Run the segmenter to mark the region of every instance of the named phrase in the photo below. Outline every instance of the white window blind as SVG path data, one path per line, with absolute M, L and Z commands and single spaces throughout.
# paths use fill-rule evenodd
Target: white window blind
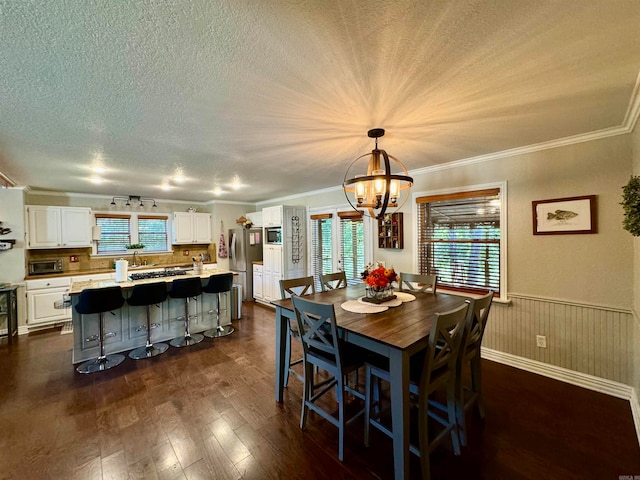
M 97 253 L 117 253 L 125 251 L 125 245 L 131 244 L 130 215 L 102 214 L 95 214 L 96 223 L 101 229 L 101 233 L 100 238 L 97 242 Z
M 341 268 L 345 273 L 348 284 L 354 284 L 362 282 L 360 276 L 364 269 L 365 261 L 365 250 L 364 227 L 363 215 L 360 212 L 351 211 L 347 212 L 337 212 L 340 219 L 340 254 Z
M 326 274 L 333 272 L 333 268 L 332 213 L 311 215 L 312 227 L 312 273 L 314 278 L 316 290 L 320 291 L 321 287 L 320 276 Z
M 168 235 L 167 231 L 168 227 L 168 217 L 164 216 L 146 216 L 138 215 L 138 242 L 145 245 L 144 252 L 155 251 L 167 251 Z
M 499 294 L 500 286 L 500 241 L 501 237 L 500 218 L 500 189 L 488 189 L 468 192 L 422 197 L 416 199 L 418 214 L 418 260 L 420 273 L 437 275 L 439 285 L 457 290 L 469 292 L 485 291 L 490 289 Z

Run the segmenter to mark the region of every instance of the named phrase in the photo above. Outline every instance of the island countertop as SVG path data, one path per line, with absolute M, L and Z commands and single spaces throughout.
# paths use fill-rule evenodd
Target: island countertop
M 193 271 L 187 271 L 185 275 L 180 275 L 134 280 L 130 280 L 123 282 L 117 282 L 113 279 L 72 282 L 69 292 L 70 295 L 78 294 L 86 289 L 104 288 L 108 287 L 119 286 L 124 289 L 132 288 L 136 285 L 153 283 L 163 281 L 169 283 L 176 279 L 182 279 L 196 277 L 205 279 L 213 275 L 217 275 L 227 273 L 236 273 L 227 270 L 219 269 L 204 270 L 201 274 L 194 274 Z

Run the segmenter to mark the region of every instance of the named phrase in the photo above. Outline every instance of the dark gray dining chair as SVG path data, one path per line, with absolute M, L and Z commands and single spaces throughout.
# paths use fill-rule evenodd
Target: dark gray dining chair
M 418 292 L 425 292 L 436 293 L 437 285 L 437 279 L 436 275 L 417 274 L 409 273 L 400 273 L 398 281 L 399 287 L 401 291 Z
M 300 337 L 303 348 L 304 374 L 303 382 L 304 386 L 300 424 L 301 429 L 305 429 L 309 410 L 313 411 L 337 427 L 339 431 L 338 459 L 342 462 L 344 455 L 344 445 L 345 425 L 362 414 L 362 409 L 349 419 L 346 418 L 346 392 L 364 401 L 364 394 L 349 386 L 347 379 L 348 374 L 363 366 L 370 352 L 358 346 L 344 342 L 338 335 L 338 331 L 333 304 L 318 303 L 295 295 L 292 299 L 299 332 L 303 332 Z M 314 383 L 314 367 L 324 370 L 332 376 L 329 382 Z M 335 400 L 338 404 L 338 413 L 337 417 L 332 413 L 335 409 L 331 400 L 328 404 L 324 398 L 325 394 L 333 391 L 335 386 Z M 326 410 L 327 404 L 331 410 Z
M 297 278 L 280 280 L 280 284 L 281 298 L 284 299 L 295 296 L 301 296 L 315 293 L 314 280 L 312 276 Z M 291 367 L 303 363 L 302 357 L 293 361 L 291 359 L 291 337 L 299 338 L 298 326 L 296 322 L 289 322 L 289 335 L 287 335 L 285 356 L 287 363 L 285 370 L 284 381 L 284 386 L 287 387 L 289 376 L 292 372 L 302 383 L 304 380 L 303 376 Z
M 322 291 L 325 291 L 342 288 L 346 288 L 347 282 L 345 271 L 335 272 L 336 273 L 322 274 L 321 277 L 321 285 Z
M 461 444 L 467 446 L 466 412 L 475 405 L 481 419 L 485 419 L 485 413 L 482 395 L 481 366 L 481 345 L 493 299 L 494 291 L 489 291 L 485 296 L 470 300 L 470 305 L 465 323 L 465 331 L 457 364 L 457 385 L 456 389 L 457 397 L 457 420 Z M 470 369 L 470 385 L 464 385 L 463 378 L 464 370 L 468 365 Z
M 441 443 L 446 437 L 450 436 L 455 455 L 460 455 L 460 447 L 456 416 L 456 377 L 459 352 L 465 329 L 465 323 L 470 302 L 466 300 L 463 305 L 447 312 L 438 313 L 430 331 L 427 348 L 413 355 L 410 361 L 410 394 L 418 399 L 418 431 L 419 445 L 411 444 L 410 451 L 420 457 L 421 462 L 422 478 L 426 480 L 430 479 L 430 466 L 429 457 L 432 450 Z M 380 380 L 390 381 L 388 360 L 378 361 L 369 360 L 366 365 L 365 427 L 364 442 L 368 447 L 370 426 L 373 426 L 387 435 L 393 437 L 392 429 L 382 421 L 383 416 L 381 406 L 380 391 Z M 441 390 L 446 392 L 446 401 L 444 405 L 432 399 L 432 394 Z M 434 419 L 441 428 L 429 441 L 430 419 Z

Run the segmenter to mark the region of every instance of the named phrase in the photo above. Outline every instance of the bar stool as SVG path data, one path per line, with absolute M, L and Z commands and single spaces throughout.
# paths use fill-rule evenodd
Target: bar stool
M 196 300 L 197 296 L 201 295 L 202 291 L 201 280 L 199 276 L 194 278 L 178 279 L 174 280 L 168 293 L 171 298 L 181 298 L 185 299 L 185 333 L 183 337 L 175 338 L 169 342 L 171 346 L 178 347 L 190 346 L 200 342 L 204 339 L 203 335 L 198 333 L 194 334 L 190 334 L 189 311 L 189 304 L 191 299 Z
M 217 320 L 217 324 L 215 328 L 205 331 L 204 335 L 210 338 L 216 338 L 228 335 L 234 332 L 235 329 L 230 325 L 221 326 L 220 321 L 220 303 L 221 299 L 220 294 L 226 292 L 231 292 L 233 279 L 233 273 L 227 273 L 223 274 L 210 275 L 209 280 L 202 290 L 206 293 L 217 294 L 216 316 Z M 213 313 L 213 311 L 209 311 L 208 313 Z
M 164 343 L 153 344 L 151 341 L 151 330 L 160 326 L 158 323 L 151 323 L 151 305 L 157 305 L 166 301 L 167 295 L 167 286 L 166 282 L 157 282 L 155 283 L 135 285 L 132 291 L 131 296 L 127 299 L 127 303 L 132 306 L 146 306 L 146 325 L 147 337 L 145 346 L 134 349 L 129 353 L 129 357 L 136 360 L 153 357 L 162 354 L 168 349 L 168 345 Z M 142 324 L 137 330 L 145 328 Z
M 106 288 L 88 289 L 83 290 L 80 294 L 79 300 L 75 307 L 77 312 L 83 315 L 99 313 L 99 333 L 85 340 L 89 341 L 98 340 L 99 344 L 100 352 L 99 356 L 95 359 L 84 362 L 76 369 L 78 373 L 92 373 L 109 369 L 118 365 L 125 360 L 125 356 L 118 354 L 113 354 L 105 355 L 104 339 L 115 336 L 115 332 L 104 333 L 104 314 L 120 308 L 124 303 L 124 298 L 120 286 Z

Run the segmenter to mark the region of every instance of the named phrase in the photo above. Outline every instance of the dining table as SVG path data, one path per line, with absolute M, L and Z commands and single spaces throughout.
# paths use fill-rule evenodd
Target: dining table
M 305 295 L 305 299 L 334 305 L 337 326 L 343 339 L 348 342 L 365 348 L 389 359 L 390 375 L 390 395 L 393 441 L 394 474 L 396 479 L 409 478 L 410 432 L 409 372 L 410 358 L 415 353 L 426 348 L 430 331 L 437 314 L 453 309 L 464 303 L 466 297 L 446 293 L 416 292 L 408 292 L 416 298 L 378 313 L 360 313 L 345 310 L 341 305 L 362 299 L 365 295 L 364 283 L 337 289 Z M 296 318 L 291 298 L 270 302 L 276 307 L 276 374 L 275 395 L 278 402 L 283 402 L 285 371 L 288 364 L 286 356 L 290 353 L 286 343 L 289 332 L 289 321 Z

